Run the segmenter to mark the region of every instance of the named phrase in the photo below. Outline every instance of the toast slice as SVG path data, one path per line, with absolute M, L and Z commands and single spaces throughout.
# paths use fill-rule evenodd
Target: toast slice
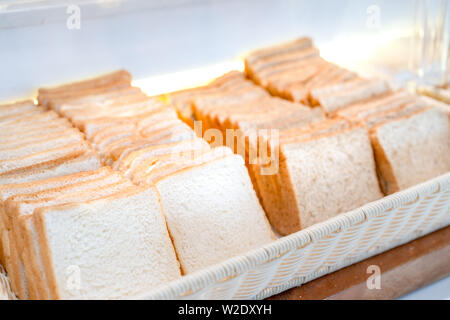
M 242 158 L 236 155 L 232 155 L 194 167 L 183 169 L 163 178 L 155 183 L 161 196 L 162 204 L 171 236 L 184 274 L 188 274 L 269 243 L 274 240 L 274 236 L 254 191 Z
M 62 188 L 58 188 L 59 196 L 55 189 L 43 191 L 39 193 L 31 194 L 17 195 L 8 199 L 5 204 L 5 211 L 12 222 L 13 230 L 13 238 L 9 240 L 16 246 L 16 250 L 20 253 L 18 256 L 25 269 L 26 283 L 33 283 L 38 288 L 39 294 L 42 298 L 46 298 L 45 285 L 41 269 L 35 266 L 40 266 L 38 250 L 35 245 L 31 246 L 24 244 L 25 238 L 29 236 L 20 232 L 20 226 L 25 218 L 33 213 L 35 208 L 54 204 L 73 202 L 77 195 L 80 195 L 80 202 L 83 199 L 91 199 L 111 194 L 128 188 L 133 185 L 129 181 L 122 178 L 119 174 L 115 173 L 108 176 L 85 182 L 73 185 L 68 185 Z
M 450 145 L 449 124 L 447 115 L 434 108 L 428 108 L 398 119 L 389 120 L 376 126 L 371 129 L 371 138 L 378 169 L 379 177 L 382 188 L 387 195 L 409 187 L 450 171 Z
M 101 162 L 98 156 L 95 152 L 87 152 L 76 156 L 62 157 L 53 161 L 32 166 L 6 173 L 0 174 L 0 185 L 2 184 L 21 183 L 34 181 L 71 174 L 83 171 L 95 170 L 101 167 Z
M 3 249 L 6 250 L 4 254 L 4 260 L 2 263 L 10 274 L 14 274 L 12 263 L 18 263 L 18 253 L 13 245 L 10 243 L 8 230 L 12 230 L 12 222 L 6 214 L 4 204 L 7 199 L 15 195 L 36 192 L 51 188 L 56 188 L 73 183 L 77 183 L 94 179 L 104 176 L 107 174 L 111 174 L 112 170 L 108 167 L 104 167 L 95 171 L 91 171 L 66 175 L 62 177 L 58 177 L 42 180 L 35 182 L 30 182 L 11 184 L 5 184 L 0 186 L 0 223 L 2 227 L 2 242 L 4 246 Z M 11 277 L 11 282 L 14 292 L 23 292 L 24 288 L 22 282 L 18 283 L 13 280 L 17 278 Z
M 258 179 L 263 195 L 264 206 L 272 226 L 282 235 L 289 234 L 353 209 L 382 197 L 377 180 L 374 161 L 368 134 L 365 127 L 358 127 L 330 133 L 325 129 L 326 134 L 310 137 L 311 139 L 299 139 L 281 145 L 279 169 L 279 173 L 270 175 L 264 179 Z
M 152 188 L 144 188 L 132 187 L 129 191 L 84 203 L 77 203 L 40 209 L 36 210 L 34 216 L 39 242 L 42 249 L 44 266 L 52 298 L 61 299 L 107 299 L 130 298 L 180 277 L 180 268 L 166 227 L 157 192 Z M 74 284 L 69 273 L 73 268 L 78 276 Z

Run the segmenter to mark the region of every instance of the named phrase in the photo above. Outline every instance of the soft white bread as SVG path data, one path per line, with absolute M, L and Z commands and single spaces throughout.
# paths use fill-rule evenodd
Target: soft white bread
M 174 173 L 156 182 L 156 186 L 161 196 L 163 209 L 166 217 L 168 226 L 183 272 L 190 273 L 271 242 L 274 238 L 269 224 L 259 203 L 245 167 L 243 159 L 235 154 L 224 158 Z
M 90 79 L 50 88 L 41 88 L 38 92 L 38 100 L 39 104 L 50 108 L 53 100 L 60 101 L 63 99 L 72 99 L 94 94 L 99 93 L 104 93 L 110 91 L 116 91 L 121 88 L 126 87 L 130 87 L 132 78 L 128 72 L 124 70 L 121 70 Z
M 131 180 L 137 184 L 152 184 L 164 177 L 183 169 L 196 166 L 228 156 L 233 154 L 230 148 L 226 147 L 215 147 L 217 148 L 208 149 L 197 152 L 187 152 L 183 153 L 178 156 L 172 155 L 168 155 L 155 159 L 151 165 L 149 162 L 143 163 L 137 168 L 134 171 Z
M 272 226 L 281 234 L 289 234 L 355 208 L 382 197 L 377 180 L 373 156 L 367 131 L 362 126 L 305 140 L 300 140 L 281 145 L 279 169 L 279 174 L 271 176 L 273 181 L 271 183 L 275 188 L 271 198 L 266 198 L 265 207 Z M 272 185 L 267 186 L 269 191 L 273 189 Z M 271 195 L 270 191 L 265 195 Z
M 4 264 L 10 276 L 13 289 L 18 295 L 22 296 L 26 295 L 26 285 L 21 276 L 23 272 L 22 263 L 19 254 L 22 250 L 17 250 L 16 245 L 15 238 L 18 234 L 11 233 L 13 230 L 13 222 L 12 218 L 5 209 L 5 201 L 12 198 L 17 195 L 27 194 L 48 189 L 59 188 L 68 185 L 80 183 L 100 178 L 111 174 L 112 170 L 107 166 L 98 170 L 74 174 L 61 177 L 53 178 L 34 182 L 10 184 L 0 186 L 0 223 L 2 226 L 2 241 L 4 245 L 5 254 L 5 259 Z
M 59 158 L 67 157 L 68 158 L 77 156 L 85 153 L 90 150 L 90 146 L 84 141 L 80 141 L 80 142 L 68 144 L 63 146 L 59 146 L 43 151 L 35 153 L 27 154 L 13 159 L 5 160 L 0 160 L 0 174 L 33 166 L 37 164 L 50 162 L 55 160 Z
M 145 160 L 155 156 L 172 153 L 183 152 L 193 150 L 200 150 L 208 148 L 210 147 L 203 139 L 195 138 L 194 139 L 162 145 L 149 144 L 149 146 L 144 145 L 135 147 L 131 147 L 122 152 L 121 156 L 114 164 L 113 168 L 117 170 L 122 170 L 126 176 L 137 166 Z
M 389 194 L 409 187 L 450 171 L 450 147 L 449 124 L 447 115 L 434 108 L 429 108 L 405 117 L 388 121 L 377 126 L 371 130 L 371 137 L 378 168 L 380 182 L 385 193 Z
M 130 298 L 180 277 L 180 268 L 166 226 L 156 191 L 151 188 L 135 188 L 106 198 L 87 202 L 41 209 L 37 210 L 34 216 L 43 253 L 44 265 L 52 297 L 59 299 L 105 299 Z M 79 279 L 73 279 L 73 269 Z
M 342 84 L 320 88 L 311 91 L 312 101 L 313 105 L 320 105 L 326 114 L 332 116 L 339 110 L 356 102 L 367 99 L 390 92 L 391 90 L 387 83 L 385 81 L 376 79 L 372 80 L 358 79 L 353 81 L 349 81 Z
M 122 178 L 117 174 L 73 185 L 69 185 L 63 188 L 59 188 L 60 194 L 56 197 L 45 197 L 49 192 L 47 191 L 36 194 L 19 195 L 8 199 L 5 204 L 5 211 L 9 217 L 13 222 L 13 229 L 14 243 L 18 252 L 22 253 L 18 256 L 21 258 L 25 268 L 25 273 L 28 284 L 33 283 L 38 289 L 40 298 L 44 299 L 48 298 L 48 292 L 45 291 L 45 284 L 39 248 L 37 242 L 31 238 L 29 234 L 20 233 L 21 225 L 25 223 L 26 218 L 30 216 L 35 209 L 48 206 L 96 199 L 113 194 L 117 192 L 126 190 L 132 186 L 131 182 Z M 31 234 L 34 234 L 34 226 L 28 226 L 31 230 Z
M 72 157 L 63 157 L 49 163 L 35 165 L 19 170 L 15 170 L 11 172 L 0 174 L 0 184 L 21 183 L 34 181 L 71 174 L 83 171 L 95 170 L 101 167 L 101 162 L 98 156 L 95 152 L 88 152 Z
M 2 148 L 0 143 L 0 161 L 15 159 L 32 154 L 46 151 L 52 149 L 65 146 L 71 144 L 84 143 L 84 137 L 82 133 L 74 131 L 66 134 L 61 134 L 53 137 L 49 139 L 45 139 L 45 138 L 40 141 L 34 141 L 21 145 L 9 145 Z
M 14 115 L 21 114 L 37 109 L 35 104 L 34 104 L 32 100 L 25 100 L 21 101 L 17 101 L 13 103 L 5 104 L 1 104 L 0 107 L 0 119 L 10 116 Z

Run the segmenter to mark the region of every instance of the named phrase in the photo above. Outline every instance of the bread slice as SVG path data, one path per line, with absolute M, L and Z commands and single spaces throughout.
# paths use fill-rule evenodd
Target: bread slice
M 180 142 L 176 142 L 165 145 L 152 145 L 137 149 L 130 149 L 129 153 L 128 151 L 123 152 L 120 159 L 115 162 L 113 168 L 116 170 L 120 170 L 124 172 L 125 176 L 129 176 L 135 167 L 144 161 L 154 156 L 165 154 L 187 151 L 194 150 L 201 150 L 210 147 L 203 139 L 197 138 L 189 140 Z
M 61 134 L 50 139 L 40 140 L 42 141 L 36 141 L 22 145 L 17 146 L 17 145 L 8 146 L 5 148 L 0 148 L 0 162 L 2 161 L 20 158 L 32 154 L 42 152 L 67 145 L 72 144 L 84 143 L 84 137 L 82 133 L 75 131 L 65 134 Z
M 192 154 L 184 153 L 178 157 L 172 156 L 164 158 L 155 159 L 155 162 L 151 165 L 147 165 L 146 171 L 137 169 L 133 172 L 132 179 L 136 184 L 144 184 L 153 185 L 154 183 L 162 178 L 180 170 L 204 164 L 234 154 L 229 147 L 217 147 Z M 138 170 L 138 174 L 134 173 Z
M 72 98 L 75 96 L 79 97 L 87 95 L 86 91 L 91 94 L 94 92 L 99 92 L 114 91 L 122 87 L 130 87 L 132 78 L 130 74 L 124 70 L 120 70 L 94 78 L 59 86 L 52 88 L 42 88 L 38 90 L 38 103 L 48 108 L 51 100 L 60 100 L 63 98 Z
M 11 264 L 18 263 L 18 253 L 10 243 L 8 230 L 12 230 L 12 222 L 5 213 L 4 202 L 9 198 L 15 195 L 20 194 L 35 192 L 50 188 L 57 188 L 68 184 L 86 181 L 104 176 L 112 172 L 108 166 L 95 171 L 90 171 L 81 173 L 77 173 L 60 177 L 43 180 L 36 182 L 31 182 L 0 185 L 0 223 L 2 227 L 2 240 L 4 252 L 4 260 L 2 264 L 6 267 L 8 273 L 12 275 L 14 272 Z M 24 292 L 23 284 L 13 280 L 18 278 L 10 276 L 13 289 L 16 292 Z M 16 271 L 18 267 L 16 266 Z
M 5 128 L 19 130 L 22 125 L 38 125 L 42 126 L 46 124 L 49 122 L 59 118 L 58 114 L 52 111 L 48 111 L 46 112 L 40 113 L 27 115 L 12 120 L 5 123 L 2 123 L 2 128 Z
M 17 101 L 13 103 L 5 104 L 1 104 L 0 107 L 0 118 L 8 117 L 8 116 L 26 113 L 35 109 L 38 109 L 32 100 L 23 100 L 21 101 Z
M 14 171 L 30 167 L 37 164 L 50 162 L 59 158 L 66 157 L 72 157 L 87 153 L 90 149 L 89 145 L 86 142 L 82 141 L 81 142 L 73 143 L 39 152 L 26 155 L 16 158 L 9 160 L 0 160 L 0 174 L 5 173 L 10 171 Z
M 29 110 L 25 110 L 24 113 L 18 113 L 0 117 L 0 125 L 4 125 L 9 123 L 14 122 L 23 118 L 25 113 L 26 117 L 33 116 L 34 116 L 42 114 L 46 112 L 47 111 L 43 108 L 39 108 L 34 106 Z
M 166 217 L 168 226 L 183 272 L 188 274 L 261 246 L 274 240 L 274 236 L 254 191 L 242 158 L 236 155 L 232 155 L 194 167 L 182 170 L 165 177 L 155 183 L 161 196 L 163 209 Z
M 401 91 L 391 92 L 383 95 L 374 99 L 361 103 L 357 103 L 343 109 L 337 111 L 336 115 L 343 118 L 354 121 L 358 121 L 377 113 L 398 109 L 399 107 L 417 100 L 417 97 L 414 96 L 405 91 Z
M 449 124 L 447 115 L 434 108 L 429 108 L 405 117 L 388 121 L 374 127 L 371 131 L 371 138 L 378 169 L 381 186 L 387 195 L 422 182 L 450 171 L 450 145 Z
M 92 105 L 96 107 L 101 106 L 101 107 L 110 105 L 116 102 L 125 99 L 132 99 L 135 97 L 144 95 L 140 88 L 134 87 L 123 87 L 113 91 L 104 92 L 100 92 L 86 96 L 73 98 L 74 99 L 63 99 L 59 101 L 56 99 L 52 99 L 52 108 L 56 111 L 71 109 L 85 109 L 87 105 Z
M 112 196 L 83 203 L 78 203 L 36 210 L 34 215 L 39 241 L 43 251 L 42 256 L 52 298 L 61 299 L 106 299 L 129 298 L 181 277 L 179 266 L 165 223 L 157 193 L 154 189 L 134 187 L 127 192 L 122 192 Z M 80 286 L 71 286 L 70 272 L 73 268 L 77 271 Z
M 362 126 L 337 132 L 330 133 L 307 140 L 300 139 L 288 144 L 282 144 L 280 153 L 279 174 L 273 174 L 261 181 L 266 183 L 259 188 L 264 191 L 264 206 L 272 226 L 282 235 L 289 234 L 353 209 L 382 197 L 377 180 L 373 156 L 367 131 Z
M 54 128 L 71 128 L 73 127 L 67 119 L 61 118 L 56 118 L 51 120 L 40 121 L 29 123 L 22 125 L 2 126 L 2 131 L 0 132 L 0 136 L 2 139 L 6 137 L 12 138 L 13 135 L 19 137 L 24 137 L 32 135 L 36 135 L 39 131 L 40 132 L 44 133 L 48 131 L 54 130 Z
M 1 139 L 0 147 L 2 150 L 8 148 L 12 148 L 22 146 L 28 144 L 42 141 L 48 139 L 54 138 L 63 135 L 71 135 L 75 133 L 75 132 L 80 133 L 77 129 L 70 127 L 64 127 L 54 126 L 56 127 L 47 128 L 43 130 L 31 131 L 27 131 L 23 134 L 15 134 Z
M 75 184 L 67 185 L 61 188 L 52 189 L 39 192 L 38 193 L 17 195 L 10 198 L 5 202 L 5 212 L 12 222 L 12 232 L 13 238 L 9 240 L 20 254 L 18 256 L 25 267 L 25 273 L 27 277 L 27 283 L 35 281 L 39 290 L 40 295 L 43 299 L 47 293 L 41 289 L 45 287 L 41 268 L 36 267 L 40 265 L 39 258 L 36 247 L 30 240 L 28 235 L 21 232 L 21 224 L 24 223 L 24 219 L 31 214 L 35 208 L 54 204 L 74 202 L 74 197 L 80 195 L 80 198 L 76 198 L 77 200 L 98 198 L 130 187 L 132 184 L 116 172 L 107 176 Z M 88 190 L 90 192 L 83 192 Z
M 0 184 L 21 183 L 34 181 L 71 174 L 83 171 L 95 170 L 101 167 L 101 162 L 98 156 L 95 152 L 88 152 L 75 156 L 62 157 L 53 161 L 27 167 L 22 169 L 0 174 Z
M 391 90 L 387 83 L 385 81 L 376 79 L 370 80 L 358 79 L 353 81 L 349 81 L 342 84 L 320 88 L 311 91 L 311 101 L 312 105 L 320 105 L 326 114 L 330 116 L 334 115 L 339 110 L 357 102 L 390 92 Z

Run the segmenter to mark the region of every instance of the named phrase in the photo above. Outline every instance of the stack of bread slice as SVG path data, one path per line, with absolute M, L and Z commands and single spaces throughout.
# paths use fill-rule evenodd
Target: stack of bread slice
M 255 86 L 252 82 L 247 79 L 244 73 L 237 71 L 231 71 L 218 78 L 215 79 L 208 85 L 170 93 L 166 94 L 165 98 L 167 102 L 175 107 L 180 118 L 181 119 L 192 127 L 194 127 L 194 122 L 196 119 L 192 105 L 193 101 L 198 98 L 203 99 L 209 98 L 213 99 L 224 94 L 237 96 L 239 99 L 244 98 L 255 98 L 263 96 L 268 96 L 268 93 L 260 88 Z M 207 127 L 207 122 L 202 124 Z
M 73 98 L 66 94 L 66 102 L 62 99 L 54 100 L 49 96 L 45 101 L 84 132 L 88 140 L 101 155 L 104 162 L 142 188 L 155 187 L 161 197 L 163 211 L 167 219 L 167 225 L 184 274 L 193 272 L 263 245 L 275 239 L 273 232 L 255 193 L 243 160 L 226 147 L 213 148 L 190 127 L 178 118 L 177 113 L 173 107 L 164 103 L 157 97 L 148 97 L 140 91 L 115 97 L 111 91 L 103 93 L 97 89 L 93 95 L 81 95 L 72 89 Z M 244 78 L 243 73 L 231 73 L 217 80 L 216 85 L 220 83 L 234 92 L 243 92 L 245 87 L 250 87 L 260 94 L 268 95 L 265 91 Z M 209 221 L 202 232 L 201 241 L 198 241 L 198 229 L 192 228 L 202 221 Z M 89 85 L 106 82 L 101 76 L 95 80 L 88 80 Z M 75 82 L 74 88 L 82 87 L 87 92 L 86 86 Z M 59 92 L 57 87 L 44 92 Z M 65 85 L 66 90 L 71 85 Z M 123 87 L 117 90 L 123 91 Z
M 98 299 L 131 297 L 181 276 L 178 262 L 165 224 L 158 193 L 151 187 L 137 187 L 119 173 L 112 171 L 108 166 L 99 169 L 30 183 L 7 185 L 0 188 L 4 221 L 9 232 L 10 260 L 11 272 L 8 272 L 11 280 L 17 287 L 19 297 L 35 299 Z
M 296 40 L 278 45 L 253 51 L 245 58 L 245 69 L 248 76 L 256 83 L 264 87 L 272 94 L 292 101 L 314 106 L 319 105 L 327 115 L 333 115 L 336 111 L 357 101 L 367 99 L 391 91 L 386 82 L 378 79 L 363 79 L 355 73 L 324 60 L 310 38 L 301 38 Z
M 417 184 L 450 171 L 450 137 L 448 116 L 438 108 L 434 108 L 428 101 L 403 91 L 399 91 L 365 103 L 359 103 L 338 112 L 337 116 L 355 123 L 359 123 L 365 126 L 370 135 L 377 166 L 377 171 L 381 187 L 385 194 L 390 194 Z

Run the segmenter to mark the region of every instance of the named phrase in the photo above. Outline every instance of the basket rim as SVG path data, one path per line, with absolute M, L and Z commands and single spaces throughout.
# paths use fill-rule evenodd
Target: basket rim
M 387 211 L 392 210 L 417 199 L 444 190 L 450 189 L 450 171 L 442 175 L 367 204 L 359 208 L 338 215 L 325 221 L 280 238 L 263 246 L 187 275 L 134 297 L 131 299 L 167 299 L 180 297 L 184 295 L 201 291 L 211 284 L 233 278 L 248 272 L 257 266 L 274 260 L 298 248 L 307 246 L 325 237 L 350 227 L 367 221 L 374 218 Z

